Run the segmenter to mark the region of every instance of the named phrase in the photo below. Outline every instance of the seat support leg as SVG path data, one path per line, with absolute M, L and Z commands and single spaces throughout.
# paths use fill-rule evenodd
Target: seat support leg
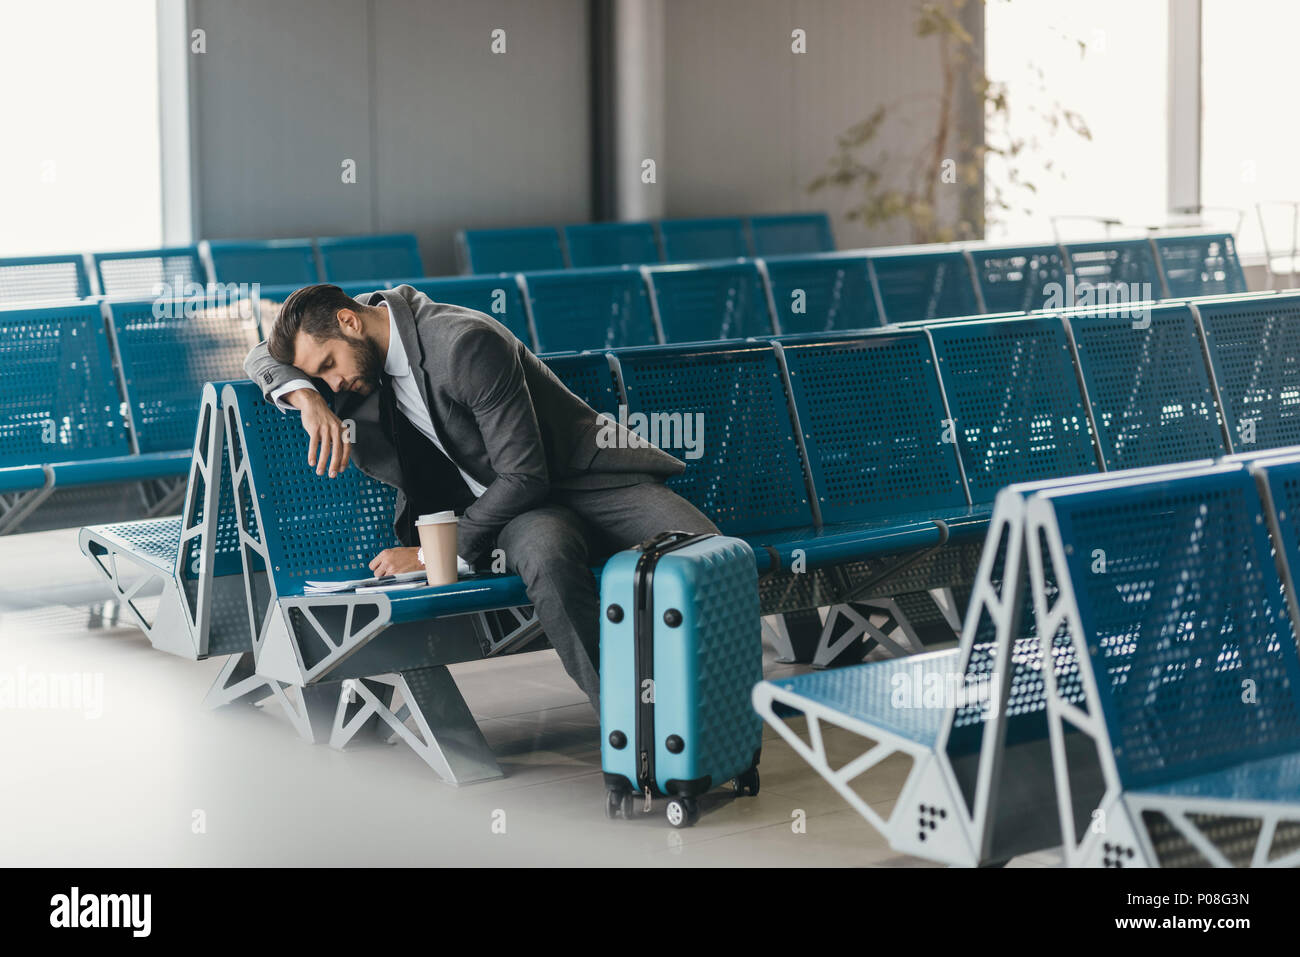
M 439 665 L 430 667 L 348 681 L 346 691 L 339 696 L 330 742 L 332 748 L 343 749 L 377 716 L 445 781 L 457 785 L 502 777 L 502 772 L 447 667 Z M 401 708 L 393 711 L 394 691 L 401 700 Z

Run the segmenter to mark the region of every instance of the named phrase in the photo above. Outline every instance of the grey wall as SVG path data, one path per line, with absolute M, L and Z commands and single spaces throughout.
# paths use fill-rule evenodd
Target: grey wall
M 809 209 L 830 209 L 840 248 L 907 241 L 907 229 L 900 225 L 870 231 L 842 216 L 850 197 L 838 192 L 807 193 L 805 187 L 835 152 L 837 135 L 868 116 L 878 104 L 908 100 L 899 120 L 885 128 L 883 137 L 891 151 L 900 153 L 933 134 L 934 98 L 940 86 L 938 43 L 914 37 L 916 0 L 669 0 L 667 10 L 667 139 L 659 171 L 670 217 Z M 791 53 L 791 32 L 797 27 L 807 32 L 807 53 Z M 957 186 L 940 188 L 940 201 L 957 206 Z M 982 28 L 982 5 L 970 4 L 974 29 Z M 982 137 L 978 119 L 968 135 Z
M 191 57 L 191 118 L 194 140 L 197 231 L 202 238 L 262 238 L 386 231 L 416 232 L 428 273 L 454 272 L 451 234 L 460 227 L 585 220 L 589 213 L 587 6 L 579 0 L 191 0 L 191 25 L 207 32 L 207 53 Z M 507 30 L 507 53 L 490 53 L 490 30 Z M 357 161 L 357 184 L 341 183 L 343 159 Z
M 452 234 L 461 227 L 583 221 L 589 218 L 591 185 L 587 0 L 190 0 L 191 26 L 206 30 L 208 53 L 190 57 L 196 231 L 205 238 L 306 236 L 396 230 L 417 233 L 429 273 L 453 272 Z M 908 98 L 910 123 L 896 122 L 885 131 L 890 149 L 899 150 L 930 132 L 938 70 L 937 45 L 914 37 L 915 0 L 666 0 L 664 15 L 663 141 L 657 151 L 659 207 L 670 217 L 826 208 L 832 211 L 840 247 L 906 241 L 905 226 L 869 231 L 842 216 L 850 198 L 836 191 L 809 195 L 804 187 L 833 153 L 836 136 L 881 103 Z M 507 30 L 508 53 L 492 55 L 488 33 L 497 26 Z M 796 26 L 808 31 L 808 53 L 792 55 L 789 35 Z M 342 184 L 340 165 L 346 157 L 357 161 L 358 183 Z

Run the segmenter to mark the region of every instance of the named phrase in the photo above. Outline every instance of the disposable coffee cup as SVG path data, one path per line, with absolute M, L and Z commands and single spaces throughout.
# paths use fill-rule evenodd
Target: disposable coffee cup
M 428 585 L 432 586 L 450 584 L 458 581 L 458 519 L 453 511 L 448 510 L 419 516 L 416 526 L 423 551 Z

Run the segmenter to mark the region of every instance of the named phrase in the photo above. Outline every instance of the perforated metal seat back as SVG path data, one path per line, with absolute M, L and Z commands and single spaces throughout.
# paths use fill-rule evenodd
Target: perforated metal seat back
M 763 256 L 806 254 L 830 252 L 836 249 L 828 215 L 824 213 L 799 213 L 750 217 L 749 223 L 754 255 Z
M 667 484 L 698 507 L 728 534 L 746 534 L 812 524 L 813 519 L 779 365 L 770 345 L 714 349 L 678 347 L 631 351 L 618 355 L 629 411 L 629 427 L 687 463 L 686 473 L 670 479 Z M 643 424 L 631 417 L 639 412 L 647 418 Z
M 1266 484 L 1272 512 L 1270 518 L 1275 521 L 1278 535 L 1275 544 L 1285 560 L 1291 581 L 1286 584 L 1296 611 L 1300 614 L 1300 594 L 1295 593 L 1294 582 L 1300 571 L 1300 456 L 1289 460 L 1262 464 L 1256 469 Z
M 1172 304 L 1131 310 L 1106 310 L 1070 316 L 1070 323 L 1106 466 L 1110 470 L 1166 464 L 1217 456 L 1226 453 L 1217 407 L 1193 315 L 1187 306 Z
M 953 443 L 944 441 L 946 415 L 928 340 L 921 331 L 897 335 L 784 346 L 783 351 L 821 517 L 826 524 L 867 519 L 891 514 L 968 504 Z
M 627 223 L 598 223 L 569 225 L 563 228 L 571 266 L 575 268 L 656 263 L 662 261 L 653 225 L 648 222 Z
M 5 386 L 0 391 L 0 467 L 73 461 L 129 454 L 131 450 L 102 313 L 98 304 L 74 304 L 56 307 L 0 310 L 0 362 Z
M 662 328 L 667 342 L 692 342 L 773 335 L 773 328 L 765 288 L 757 267 L 752 261 L 692 266 L 669 266 L 653 268 L 647 271 L 654 290 Z
M 465 270 L 474 273 L 495 273 L 540 270 L 557 270 L 567 267 L 557 227 L 527 227 L 514 229 L 467 230 L 460 234 L 459 242 Z
M 928 330 L 938 356 L 940 374 L 972 500 L 976 503 L 992 502 L 1000 488 L 1017 482 L 1089 473 L 1100 470 L 1064 327 L 1058 319 L 1036 318 L 941 325 Z
M 207 282 L 207 275 L 195 245 L 145 250 L 94 254 L 94 260 L 102 293 L 107 297 L 124 298 L 152 296 L 156 297 L 175 298 L 202 295 Z
M 527 274 L 525 279 L 536 331 L 538 352 L 584 351 L 653 344 L 658 341 L 644 280 L 639 270 L 616 267 Z
M 309 285 L 319 281 L 313 245 L 310 240 L 275 240 L 262 242 L 214 241 L 208 245 L 215 281 L 226 283 L 259 283 L 263 285 Z
M 1204 236 L 1158 237 L 1155 242 L 1169 296 L 1177 297 L 1238 293 L 1247 292 L 1247 285 L 1238 257 L 1233 236 L 1225 233 Z
M 865 256 L 799 256 L 765 259 L 764 263 L 770 285 L 776 319 L 782 334 L 818 333 L 876 328 L 882 325 L 871 282 L 868 262 Z
M 874 256 L 871 261 L 884 310 L 883 322 L 890 323 L 978 315 L 983 311 L 977 299 L 969 265 L 961 252 L 913 255 Z
M 242 378 L 244 358 L 259 339 L 251 301 L 224 304 L 200 299 L 157 302 L 150 300 L 111 303 L 109 309 L 137 439 L 141 452 L 165 451 L 190 447 L 194 437 L 204 383 Z
M 1291 295 L 1198 305 L 1211 362 L 1236 452 L 1247 452 L 1300 444 L 1300 296 Z
M 235 397 L 235 405 L 227 410 L 227 422 L 241 427 L 237 435 L 233 427 L 227 438 L 234 443 L 237 464 L 246 456 L 254 490 L 236 489 L 238 496 L 254 493 L 262 522 L 264 540 L 277 592 L 282 595 L 300 590 L 304 581 L 369 577 L 368 562 L 383 549 L 399 545 L 392 530 L 396 490 L 367 476 L 352 464 L 336 479 L 316 475 L 307 463 L 308 438 L 295 415 L 285 415 L 264 400 L 255 385 L 245 382 L 230 386 L 226 393 Z
M 318 238 L 317 245 L 320 255 L 323 281 L 330 282 L 374 280 L 399 276 L 420 276 L 424 272 L 416 238 L 412 233 L 368 236 Z
M 598 412 L 617 418 L 620 401 L 618 384 L 608 357 L 603 353 L 572 355 L 551 355 L 542 357 L 545 363 L 567 388 Z
M 749 252 L 742 220 L 738 218 L 710 218 L 706 219 L 660 220 L 659 228 L 664 250 L 664 260 L 670 262 L 693 262 L 749 256 Z
M 0 307 L 32 303 L 77 300 L 91 295 L 83 257 L 70 255 L 66 256 L 0 258 Z
M 1201 774 L 1254 758 L 1300 749 L 1300 664 L 1254 481 L 1244 468 L 1049 497 L 1067 553 L 1066 562 L 1120 779 L 1128 789 Z
M 983 248 L 970 250 L 975 269 L 975 276 L 983 296 L 985 309 L 990 313 L 1009 312 L 1025 312 L 1049 307 L 1054 290 L 1058 296 L 1063 295 L 1068 271 L 1060 247 L 1053 245 L 1019 247 Z
M 506 326 L 516 337 L 531 347 L 535 345 L 529 327 L 525 304 L 515 275 L 511 274 L 490 275 L 425 279 L 413 279 L 406 283 L 437 302 L 455 304 L 484 313 Z
M 1069 244 L 1065 247 L 1077 285 L 1082 283 L 1112 289 L 1122 285 L 1130 301 L 1141 301 L 1161 298 L 1163 294 L 1161 279 L 1151 244 L 1144 239 Z

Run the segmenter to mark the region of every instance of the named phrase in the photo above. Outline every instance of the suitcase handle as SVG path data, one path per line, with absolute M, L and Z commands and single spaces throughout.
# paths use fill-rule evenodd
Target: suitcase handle
M 697 540 L 710 537 L 712 533 L 694 533 L 677 530 L 660 532 L 635 546 L 637 550 L 645 553 L 662 551 L 683 546 Z

